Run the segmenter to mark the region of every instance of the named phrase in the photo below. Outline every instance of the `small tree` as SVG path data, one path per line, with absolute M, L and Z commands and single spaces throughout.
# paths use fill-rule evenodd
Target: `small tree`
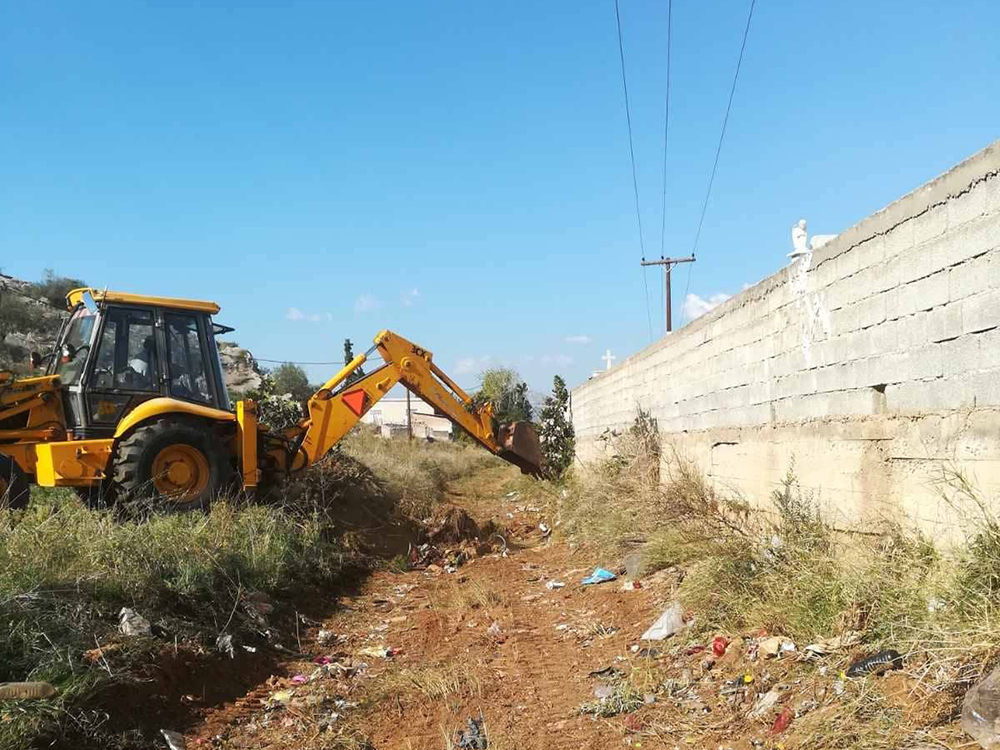
M 559 479 L 571 465 L 575 455 L 575 435 L 573 426 L 568 417 L 569 395 L 565 382 L 559 375 L 554 376 L 552 394 L 546 398 L 540 413 L 540 440 L 542 453 L 545 461 L 544 466 L 545 474 L 551 479 Z
M 295 401 L 307 401 L 315 390 L 309 384 L 307 373 L 299 366 L 290 362 L 285 362 L 276 368 L 272 374 L 276 394 L 290 394 Z
M 278 391 L 273 376 L 268 373 L 262 373 L 260 386 L 243 394 L 244 398 L 253 400 L 258 406 L 258 419 L 272 430 L 280 430 L 297 424 L 303 416 L 303 410 L 300 402 L 293 399 L 289 393 L 282 393 Z
M 344 342 L 344 364 L 345 366 L 351 362 L 354 358 L 353 345 L 350 339 L 346 338 Z M 364 377 L 365 373 L 363 368 L 359 367 L 348 375 L 346 381 L 348 385 Z
M 86 282 L 75 278 L 56 275 L 53 269 L 45 269 L 43 281 L 31 284 L 31 295 L 37 298 L 44 299 L 57 308 L 64 309 L 67 303 L 66 296 L 69 291 L 87 286 Z
M 508 368 L 498 367 L 486 370 L 481 375 L 481 386 L 474 398 L 474 402 L 477 406 L 490 401 L 494 407 L 494 416 L 500 423 L 507 424 L 518 421 L 532 421 L 533 409 L 528 398 L 528 387 L 515 370 Z

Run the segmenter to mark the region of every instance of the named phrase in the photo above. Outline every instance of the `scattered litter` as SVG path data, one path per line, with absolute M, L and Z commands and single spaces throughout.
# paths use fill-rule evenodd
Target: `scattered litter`
M 249 653 L 256 653 L 256 647 L 245 645 L 240 646 L 246 651 Z
M 119 614 L 119 628 L 122 633 L 127 636 L 147 636 L 151 635 L 151 627 L 149 621 L 130 608 L 122 608 Z
M 546 584 L 546 588 L 549 590 L 553 590 L 562 588 L 566 585 L 564 582 L 553 580 L 549 580 Z
M 644 703 L 648 705 L 656 703 L 656 698 L 655 694 L 648 693 L 643 696 Z
M 672 636 L 681 630 L 686 626 L 683 615 L 683 609 L 680 603 L 675 601 L 668 607 L 654 623 L 641 637 L 642 640 L 662 640 Z
M 502 643 L 506 641 L 506 637 L 498 621 L 494 621 L 487 630 L 487 633 L 495 640 L 499 643 Z
M 794 710 L 795 718 L 799 718 L 809 712 L 819 707 L 819 704 L 816 700 L 806 699 L 795 706 Z
M 610 666 L 588 673 L 588 677 L 596 678 L 609 679 L 622 676 L 623 672 L 612 666 Z
M 569 628 L 569 624 L 563 623 L 564 624 L 559 624 L 554 627 L 558 631 L 564 631 L 568 629 Z
M 780 694 L 776 689 L 772 689 L 759 698 L 754 706 L 749 713 L 749 717 L 754 719 L 761 718 L 770 712 L 777 703 L 780 698 Z
M 745 673 L 730 681 L 724 684 L 720 692 L 721 695 L 730 695 L 741 691 L 754 682 L 754 676 L 750 673 Z
M 637 580 L 635 581 L 627 581 L 623 583 L 622 588 L 623 591 L 630 591 L 637 590 L 642 588 L 641 582 Z
M 170 750 L 186 750 L 187 743 L 185 735 L 170 730 L 162 729 L 160 731 Z
M 328 656 L 322 655 L 314 658 L 313 663 L 320 665 L 326 665 L 330 664 L 333 660 Z
M 832 638 L 823 639 L 813 644 L 808 645 L 803 649 L 807 657 L 823 656 L 840 651 L 853 645 L 860 640 L 860 634 L 852 631 L 836 637 Z
M 275 708 L 279 706 L 287 705 L 291 700 L 294 694 L 294 691 L 290 689 L 276 691 L 269 696 L 267 700 L 267 706 L 270 708 Z
M 843 679 L 839 679 L 833 684 L 833 688 L 834 692 L 837 696 L 842 696 L 844 693 L 846 688 L 845 683 Z
M 771 729 L 771 734 L 776 735 L 781 733 L 786 730 L 793 720 L 793 712 L 789 706 L 785 706 L 774 722 Z
M 325 629 L 321 629 L 317 635 L 317 642 L 324 645 L 337 641 L 338 637 L 334 631 Z
M 488 747 L 488 741 L 484 726 L 484 720 L 481 715 L 479 719 L 469 717 L 466 722 L 467 728 L 456 732 L 456 738 L 455 747 L 465 750 L 486 750 Z
M 507 493 L 504 497 L 508 499 L 512 499 L 518 497 L 520 492 L 516 491 L 512 491 Z
M 233 639 L 232 634 L 220 634 L 217 638 L 216 643 L 216 647 L 219 652 L 229 655 L 230 658 L 235 658 Z
M 846 671 L 846 677 L 857 677 L 889 670 L 903 668 L 903 658 L 896 650 L 887 649 L 853 663 Z
M 603 683 L 594 688 L 593 692 L 594 696 L 601 700 L 606 699 L 612 695 L 614 691 L 613 686 L 609 684 Z
M 725 637 L 719 636 L 712 641 L 712 649 L 715 656 L 720 657 L 725 655 L 729 642 Z
M 542 533 L 545 538 L 550 535 L 552 530 L 550 526 L 549 526 L 542 521 L 539 525 L 539 529 Z
M 296 684 L 303 684 L 307 682 L 308 678 L 301 674 L 297 674 L 291 678 L 291 681 Z
M 617 576 L 612 572 L 606 569 L 600 567 L 596 567 L 590 576 L 587 577 L 582 580 L 582 585 L 589 585 L 602 583 L 615 580 Z
M 34 682 L 12 682 L 0 683 L 0 700 L 9 700 L 42 699 L 54 696 L 56 692 L 55 688 L 48 682 L 32 681 Z
M 947 604 L 943 599 L 934 596 L 930 596 L 927 601 L 927 609 L 929 614 L 933 614 L 944 609 Z
M 379 658 L 391 658 L 398 651 L 383 645 L 375 646 L 367 647 L 359 651 L 359 655 L 376 657 Z
M 969 690 L 963 701 L 961 724 L 963 729 L 977 741 L 981 747 L 990 750 L 1000 747 L 1000 667 Z
M 84 661 L 90 664 L 94 664 L 108 655 L 121 649 L 122 645 L 119 643 L 112 643 L 104 646 L 100 646 L 83 652 L 82 657 Z

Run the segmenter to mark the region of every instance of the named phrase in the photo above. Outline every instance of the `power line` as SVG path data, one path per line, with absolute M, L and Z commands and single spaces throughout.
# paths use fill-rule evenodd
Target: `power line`
M 694 256 L 697 250 L 718 165 L 741 67 L 744 56 L 747 41 L 756 0 L 751 0 L 746 24 L 743 34 L 740 51 L 729 96 L 725 115 L 705 197 L 692 249 L 692 256 Z M 690 284 L 692 270 L 690 266 L 683 299 L 686 300 Z
M 618 43 L 620 55 L 621 75 L 623 87 L 628 133 L 628 139 L 636 213 L 639 236 L 640 251 L 643 260 L 645 256 L 644 243 L 637 178 L 629 97 L 627 83 L 622 30 L 619 6 L 619 0 L 614 1 Z M 647 320 L 650 339 L 652 339 L 652 327 L 648 296 L 648 284 L 644 270 L 641 267 L 640 271 L 643 281 L 647 314 Z
M 663 180 L 661 215 L 661 258 L 665 250 L 665 221 L 667 186 L 667 154 L 669 119 L 670 79 L 671 66 L 672 8 L 672 0 L 668 0 L 667 43 L 666 84 L 664 129 L 663 160 L 662 176 Z
M 669 118 L 670 81 L 672 42 L 672 0 L 668 0 L 667 29 L 666 77 L 665 96 L 664 136 L 663 151 L 662 184 L 661 229 L 660 257 L 664 258 L 665 248 L 665 226 L 667 183 L 667 161 Z M 661 293 L 661 302 L 667 304 L 664 295 L 670 290 L 665 285 Z M 670 328 L 667 324 L 665 331 Z
M 749 13 L 744 31 L 738 60 L 729 96 L 725 115 L 710 177 L 692 251 L 693 255 L 697 249 L 717 169 L 732 105 L 746 45 L 751 22 L 756 0 L 751 0 Z

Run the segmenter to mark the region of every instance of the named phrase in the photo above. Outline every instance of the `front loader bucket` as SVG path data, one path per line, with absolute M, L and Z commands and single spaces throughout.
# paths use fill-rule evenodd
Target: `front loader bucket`
M 539 440 L 533 426 L 530 422 L 515 422 L 506 426 L 501 426 L 498 436 L 501 449 L 499 456 L 505 460 L 519 467 L 522 473 L 540 477 L 543 462 Z

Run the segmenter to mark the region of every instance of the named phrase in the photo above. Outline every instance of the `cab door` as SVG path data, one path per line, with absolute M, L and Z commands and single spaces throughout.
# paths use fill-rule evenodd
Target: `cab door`
M 117 424 L 126 414 L 144 401 L 164 394 L 164 385 L 161 374 L 162 348 L 157 339 L 154 310 L 150 308 L 108 306 L 97 342 L 96 354 L 91 359 L 88 375 L 86 393 L 88 435 L 94 437 L 107 437 L 112 435 Z

